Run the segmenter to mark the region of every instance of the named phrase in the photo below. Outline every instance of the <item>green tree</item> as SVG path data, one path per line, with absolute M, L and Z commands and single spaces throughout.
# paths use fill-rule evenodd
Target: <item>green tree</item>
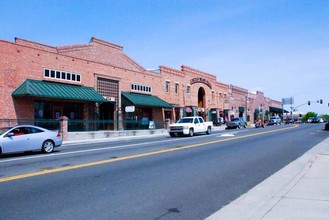
M 329 115 L 325 114 L 326 115 L 322 115 L 322 118 L 327 121 L 329 120 Z
M 317 113 L 313 112 L 309 112 L 305 114 L 302 119 L 303 121 L 307 121 L 309 118 L 314 117 L 312 118 L 317 117 Z

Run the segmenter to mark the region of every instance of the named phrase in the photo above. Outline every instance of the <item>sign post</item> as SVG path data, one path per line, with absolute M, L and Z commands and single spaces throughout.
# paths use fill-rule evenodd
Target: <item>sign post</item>
M 292 106 L 294 103 L 294 98 L 292 97 L 288 98 L 282 98 L 282 123 L 284 120 L 284 105 L 289 105 L 290 103 L 291 107 L 291 118 L 292 116 L 292 111 L 293 107 Z

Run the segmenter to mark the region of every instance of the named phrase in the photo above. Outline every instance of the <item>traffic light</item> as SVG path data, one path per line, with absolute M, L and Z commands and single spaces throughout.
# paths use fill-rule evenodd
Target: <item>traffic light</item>
M 323 100 L 321 98 L 320 100 L 320 104 L 323 104 Z
M 308 101 L 308 105 L 310 105 L 310 101 Z

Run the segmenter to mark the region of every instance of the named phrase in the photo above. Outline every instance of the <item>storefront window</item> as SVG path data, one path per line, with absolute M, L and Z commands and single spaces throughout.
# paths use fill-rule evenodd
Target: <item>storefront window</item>
M 34 103 L 35 107 L 35 111 L 34 118 L 37 119 L 52 119 L 51 112 L 52 114 L 52 103 L 46 102 L 36 102 Z
M 35 125 L 49 129 L 58 129 L 59 125 L 55 120 L 50 120 L 54 118 L 52 118 L 53 107 L 53 103 L 47 102 L 35 102 L 34 104 L 35 108 L 34 113 Z
M 79 103 L 73 103 L 51 102 L 36 102 L 34 103 L 35 109 L 34 118 L 36 119 L 35 124 L 46 128 L 56 128 L 56 127 L 61 116 L 65 116 L 71 120 L 82 119 L 83 115 L 83 104 Z M 81 126 L 82 125 L 76 124 L 77 125 L 73 124 L 71 126 L 70 124 L 70 129 Z
M 82 119 L 82 114 L 83 104 L 79 103 L 67 103 L 47 102 L 36 102 L 34 103 L 35 109 L 34 119 L 59 119 L 59 117 L 64 115 L 70 119 Z
M 82 105 L 77 103 L 64 103 L 64 109 L 63 114 L 64 112 L 63 116 L 64 115 L 70 119 L 74 120 L 75 119 L 81 119 L 81 114 L 80 109 L 82 109 Z

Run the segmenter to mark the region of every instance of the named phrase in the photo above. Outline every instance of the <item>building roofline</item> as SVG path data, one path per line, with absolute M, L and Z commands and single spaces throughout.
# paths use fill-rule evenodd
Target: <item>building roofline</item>
M 92 37 L 90 41 L 90 43 L 97 43 L 101 44 L 105 46 L 107 46 L 123 51 L 123 46 L 122 46 L 108 42 L 95 37 Z

